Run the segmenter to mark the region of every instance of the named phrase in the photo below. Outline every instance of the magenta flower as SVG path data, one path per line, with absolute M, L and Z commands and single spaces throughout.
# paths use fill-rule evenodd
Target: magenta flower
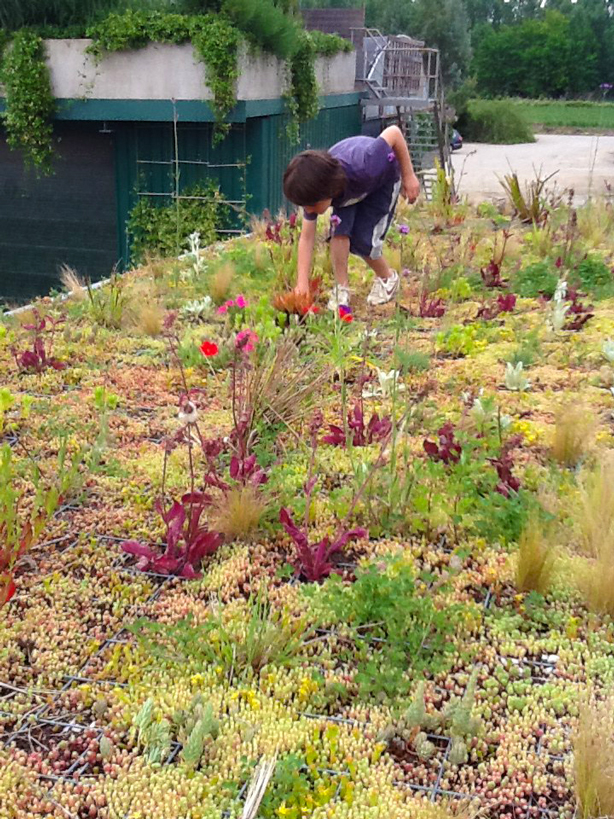
M 341 219 L 338 215 L 334 214 L 330 217 L 330 222 L 332 226 L 336 227 L 340 224 L 342 220 Z
M 228 309 L 227 305 L 225 304 L 218 307 L 217 312 L 219 314 L 223 314 L 227 313 Z
M 243 294 L 239 294 L 236 299 L 236 303 L 235 301 L 236 306 L 242 309 L 246 307 L 248 303 Z
M 259 339 L 257 334 L 253 331 L 249 329 L 245 329 L 237 333 L 235 340 L 235 348 L 246 353 L 252 352 L 255 348 L 255 346 Z
M 409 234 L 410 230 L 408 226 L 403 224 L 399 226 L 399 230 L 400 234 L 405 235 Z

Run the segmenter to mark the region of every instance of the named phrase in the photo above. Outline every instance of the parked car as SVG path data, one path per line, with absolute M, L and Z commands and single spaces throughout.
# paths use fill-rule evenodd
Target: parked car
M 455 129 L 452 129 L 450 140 L 450 147 L 452 151 L 458 150 L 462 147 L 463 143 L 463 139 L 459 132 Z

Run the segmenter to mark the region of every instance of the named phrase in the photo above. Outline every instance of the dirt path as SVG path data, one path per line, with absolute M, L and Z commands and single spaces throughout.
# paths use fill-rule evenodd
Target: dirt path
M 453 160 L 457 184 L 461 194 L 467 195 L 471 201 L 502 198 L 502 189 L 497 180 L 512 169 L 518 173 L 521 182 L 533 179 L 540 167 L 545 175 L 558 171 L 549 183 L 549 188 L 556 184 L 557 190 L 574 188 L 577 201 L 585 200 L 591 190 L 598 195 L 605 191 L 605 181 L 614 184 L 614 136 L 539 134 L 534 144 L 502 145 L 478 144 L 466 143 L 461 150 L 454 153 Z

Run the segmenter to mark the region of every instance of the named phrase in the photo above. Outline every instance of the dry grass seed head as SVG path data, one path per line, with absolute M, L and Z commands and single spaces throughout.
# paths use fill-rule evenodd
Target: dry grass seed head
M 543 525 L 536 515 L 532 515 L 529 519 L 520 537 L 515 567 L 515 582 L 519 591 L 524 592 L 536 591 L 541 594 L 546 593 L 551 586 L 555 566 L 556 554 L 552 538 L 552 532 Z
M 577 581 L 580 589 L 590 610 L 597 614 L 614 617 L 614 457 L 610 456 L 583 477 L 580 487 L 579 502 L 575 511 L 576 530 L 579 548 L 589 559 L 578 572 Z
M 156 302 L 135 303 L 134 309 L 136 320 L 136 326 L 139 331 L 145 335 L 152 337 L 160 336 L 163 330 L 164 312 L 163 308 Z
M 577 727 L 573 735 L 573 757 L 575 788 L 579 819 L 595 819 L 614 816 L 614 699 L 611 697 L 601 703 L 592 698 L 581 706 Z
M 576 512 L 576 524 L 581 551 L 587 556 L 607 561 L 610 557 L 614 559 L 614 453 L 603 457 L 601 462 L 591 470 L 586 470 L 580 481 L 579 503 Z
M 256 530 L 266 509 L 266 501 L 257 488 L 250 486 L 243 486 L 231 490 L 222 496 L 213 514 L 213 524 L 215 529 L 224 533 L 227 538 L 232 539 L 244 538 Z
M 62 264 L 60 268 L 60 279 L 63 286 L 66 290 L 69 296 L 77 301 L 84 301 L 87 295 L 85 282 L 78 274 L 75 269 L 66 264 Z
M 213 274 L 209 280 L 209 293 L 215 304 L 220 305 L 229 298 L 230 289 L 235 273 L 234 265 L 230 262 L 224 262 Z
M 152 276 L 154 280 L 159 280 L 163 278 L 168 268 L 168 262 L 166 262 L 162 259 L 152 255 L 150 252 L 146 252 L 143 263 L 141 266 L 142 271 Z
M 597 424 L 594 416 L 586 407 L 569 405 L 560 409 L 557 413 L 551 446 L 551 454 L 558 463 L 566 467 L 575 467 L 588 454 L 593 443 Z

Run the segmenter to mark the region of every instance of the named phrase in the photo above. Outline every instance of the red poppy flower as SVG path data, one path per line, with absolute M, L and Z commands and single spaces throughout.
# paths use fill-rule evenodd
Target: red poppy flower
M 205 341 L 201 344 L 200 349 L 201 353 L 206 357 L 212 357 L 218 354 L 219 350 L 218 345 L 213 342 Z
M 347 323 L 351 323 L 353 320 L 353 316 L 352 314 L 348 312 L 340 316 L 341 320 Z

